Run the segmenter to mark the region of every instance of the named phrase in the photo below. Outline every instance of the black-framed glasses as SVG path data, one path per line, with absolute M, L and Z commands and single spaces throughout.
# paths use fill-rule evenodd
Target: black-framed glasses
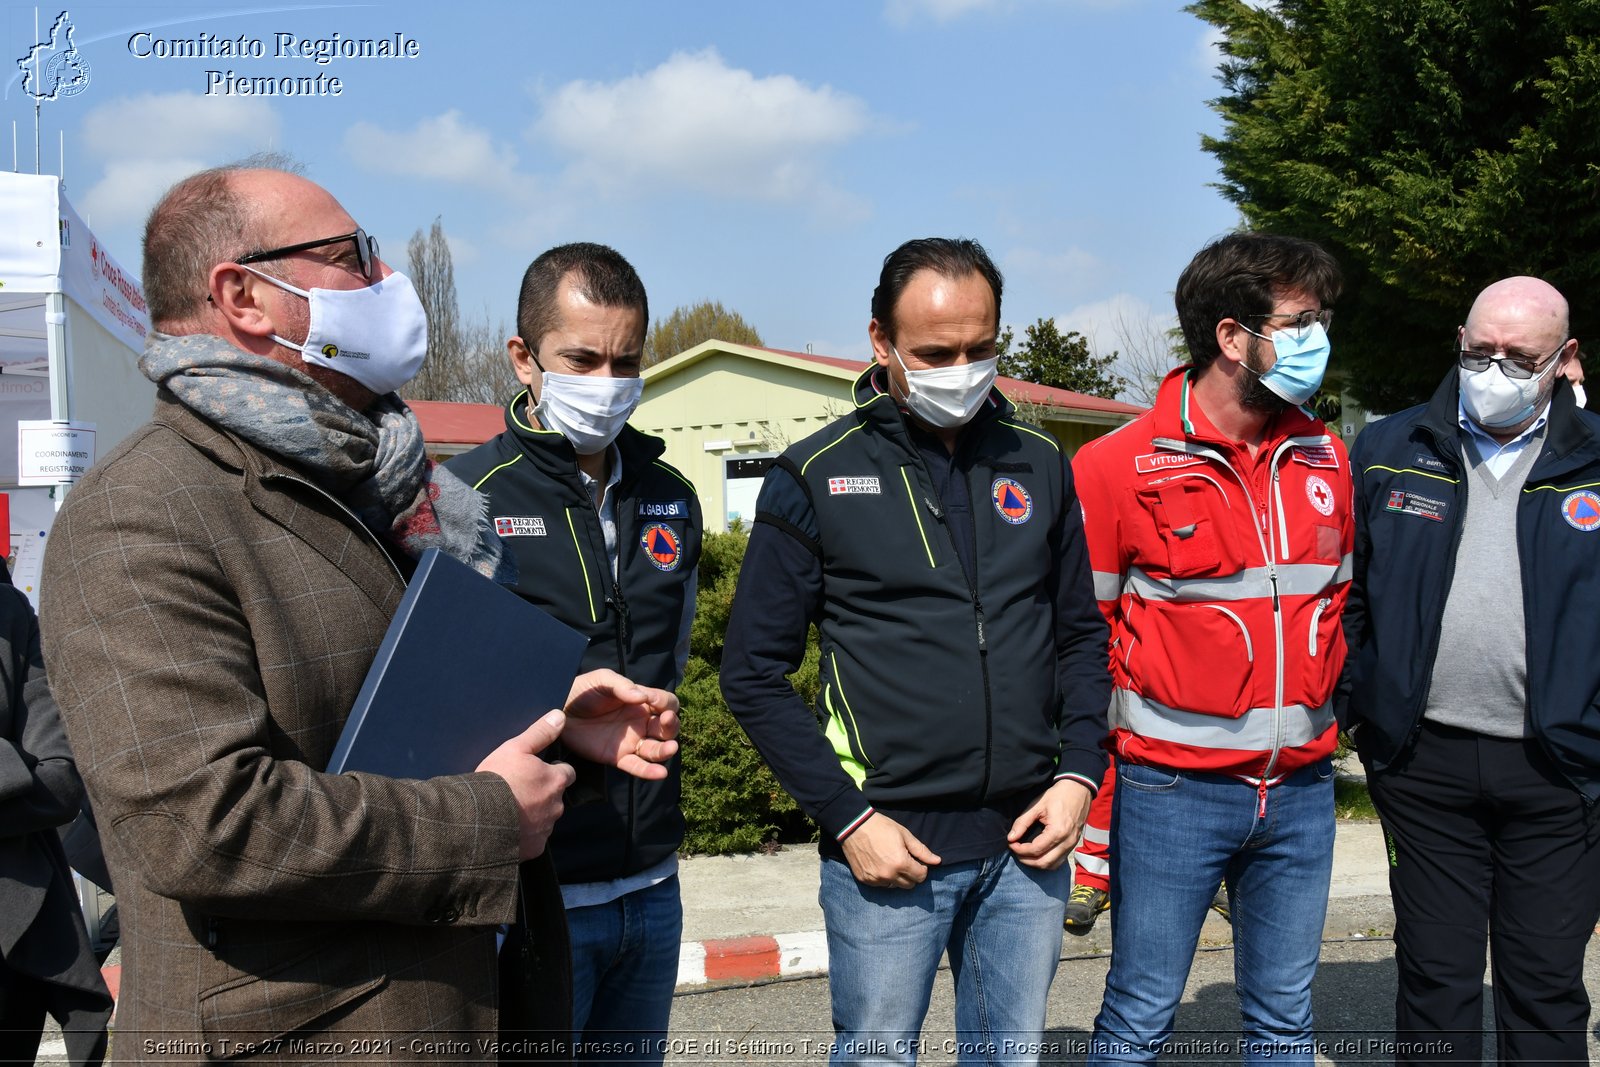
M 365 279 L 372 280 L 379 253 L 377 240 L 358 227 L 355 231 L 337 236 L 309 241 L 251 253 L 236 259 L 237 264 L 246 264 L 279 258 L 296 253 L 349 241 L 354 244 L 361 273 Z
M 1294 330 L 1298 333 L 1307 330 L 1315 323 L 1320 323 L 1325 330 L 1330 329 L 1335 310 L 1328 308 L 1291 313 L 1270 313 L 1242 316 L 1242 318 L 1255 320 L 1280 319 L 1288 320 L 1281 328 Z
M 1508 378 L 1526 380 L 1535 377 L 1567 346 L 1568 341 L 1563 341 L 1557 349 L 1545 356 L 1532 355 L 1516 351 L 1508 351 L 1502 356 L 1496 356 L 1495 350 L 1466 348 L 1458 349 L 1457 354 L 1460 367 L 1471 372 L 1481 372 L 1487 370 L 1491 364 L 1498 364 L 1502 373 Z

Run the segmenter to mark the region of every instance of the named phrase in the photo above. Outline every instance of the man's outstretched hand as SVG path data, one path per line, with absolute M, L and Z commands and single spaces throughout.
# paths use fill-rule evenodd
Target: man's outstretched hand
M 573 683 L 566 704 L 567 723 L 560 737 L 569 752 L 600 764 L 610 765 L 641 779 L 661 779 L 667 776 L 666 764 L 678 750 L 678 701 L 675 695 L 665 690 L 637 685 L 612 670 L 602 669 L 582 674 Z

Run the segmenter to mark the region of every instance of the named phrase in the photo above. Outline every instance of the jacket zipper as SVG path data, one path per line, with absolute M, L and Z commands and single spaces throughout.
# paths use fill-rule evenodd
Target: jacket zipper
M 625 531 L 631 539 L 632 530 L 623 531 L 624 515 L 617 515 L 619 564 L 611 574 L 610 589 L 603 602 L 614 618 L 617 672 L 624 677 L 628 676 L 629 663 L 627 649 L 631 634 L 630 610 L 620 585 L 620 561 Z M 634 828 L 637 823 L 637 803 L 636 780 L 631 775 L 626 777 L 627 797 L 627 832 L 624 836 L 622 869 L 625 873 L 631 866 L 634 847 Z M 585 489 L 581 494 L 585 504 L 585 511 L 592 519 L 591 535 L 598 535 L 603 550 L 604 532 L 592 497 Z M 602 551 L 603 558 L 599 563 L 606 571 L 611 569 L 610 557 Z M 579 552 L 580 564 L 587 568 L 581 548 Z M 613 491 L 620 491 L 620 484 Z
M 1278 544 L 1272 537 L 1272 517 L 1269 512 L 1266 539 L 1274 553 L 1267 566 L 1273 591 L 1272 597 L 1275 645 L 1277 656 L 1275 678 L 1273 716 L 1273 746 L 1262 775 L 1259 816 L 1265 815 L 1266 784 L 1277 764 L 1283 747 L 1284 715 L 1283 711 L 1286 665 L 1284 622 L 1281 604 L 1276 563 Z M 1283 450 L 1287 446 L 1286 442 L 1275 450 L 1271 458 L 1271 493 L 1280 523 L 1279 538 L 1286 540 L 1287 532 L 1281 528 L 1283 513 L 1280 476 L 1278 462 Z
M 1280 597 L 1276 544 L 1272 537 L 1273 520 L 1270 512 L 1258 505 L 1247 480 L 1222 455 L 1208 448 L 1204 454 L 1227 470 L 1239 484 L 1250 506 L 1257 539 L 1266 567 L 1271 590 L 1274 626 L 1275 672 L 1273 719 L 1273 743 L 1261 777 L 1260 796 L 1260 810 L 1264 813 L 1266 797 L 1266 782 L 1275 768 L 1281 753 L 1283 728 L 1283 703 L 1285 664 L 1284 626 Z M 1275 448 L 1270 458 L 1272 490 L 1278 512 L 1282 515 L 1281 489 L 1278 464 L 1285 450 L 1294 446 L 1292 440 L 1286 439 Z
M 1318 627 L 1320 619 L 1324 612 L 1331 603 L 1331 598 L 1324 597 L 1319 599 L 1318 603 L 1311 620 L 1308 636 L 1308 647 L 1309 655 L 1314 658 L 1318 653 Z
M 962 567 L 963 575 L 966 579 L 973 607 L 976 640 L 983 686 L 985 735 L 983 775 L 979 795 L 987 798 L 992 769 L 993 725 L 991 680 L 988 665 L 985 614 L 979 591 L 976 532 L 974 519 L 973 573 L 968 577 Z M 945 530 L 953 552 L 957 555 L 956 566 L 961 566 L 955 533 L 950 528 L 945 511 L 933 493 L 923 499 L 929 511 Z M 962 476 L 968 490 L 969 516 L 972 512 L 973 493 L 970 477 L 953 470 L 953 475 Z M 931 487 L 932 477 L 919 453 L 917 458 Z

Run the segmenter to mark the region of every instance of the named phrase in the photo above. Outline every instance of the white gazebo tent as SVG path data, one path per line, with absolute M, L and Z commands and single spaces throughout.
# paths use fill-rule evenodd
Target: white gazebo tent
M 68 485 L 18 487 L 17 421 L 44 419 L 95 424 L 95 452 L 100 456 L 151 416 L 155 388 L 136 368 L 149 325 L 147 309 L 137 277 L 123 268 L 88 229 L 61 192 L 59 179 L 51 175 L 0 174 L 0 490 L 9 500 L 13 580 L 37 603 L 38 568 L 50 524 Z

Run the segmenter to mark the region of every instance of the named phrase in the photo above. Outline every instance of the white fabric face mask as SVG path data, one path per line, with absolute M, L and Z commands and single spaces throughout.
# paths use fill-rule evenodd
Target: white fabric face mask
M 594 375 L 573 375 L 544 371 L 542 377 L 541 396 L 533 411 L 544 428 L 560 432 L 580 455 L 591 455 L 602 451 L 612 443 L 635 409 L 642 394 L 643 379 L 639 377 L 609 377 Z
M 1541 382 L 1561 361 L 1552 358 L 1544 370 L 1529 379 L 1512 379 L 1505 375 L 1497 363 L 1477 373 L 1463 368 L 1458 370 L 1462 405 L 1467 415 L 1481 426 L 1491 429 L 1513 426 L 1533 416 L 1548 398 L 1541 396 Z
M 997 374 L 998 357 L 951 366 L 913 370 L 908 369 L 892 343 L 890 348 L 905 374 L 907 394 L 904 404 L 916 415 L 931 426 L 947 429 L 960 427 L 969 421 L 988 395 Z
M 398 271 L 364 288 L 351 290 L 312 289 L 305 291 L 246 265 L 245 269 L 273 285 L 308 300 L 310 307 L 310 328 L 303 344 L 272 334 L 277 343 L 301 352 L 305 362 L 339 372 L 379 395 L 394 392 L 416 375 L 426 356 L 428 338 L 426 312 L 409 279 Z

